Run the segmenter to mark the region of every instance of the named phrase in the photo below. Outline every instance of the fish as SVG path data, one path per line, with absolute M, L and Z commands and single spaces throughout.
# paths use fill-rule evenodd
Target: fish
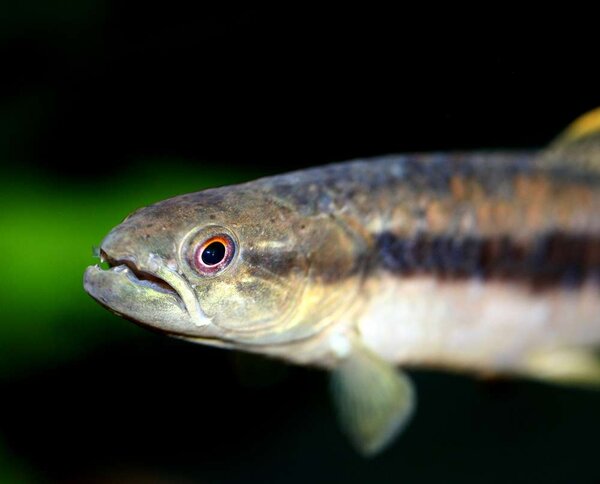
M 355 449 L 365 456 L 375 455 L 387 448 L 408 424 L 416 408 L 416 391 L 407 371 L 413 368 L 432 368 L 487 377 L 531 378 L 554 383 L 593 386 L 600 383 L 600 365 L 597 356 L 600 337 L 600 107 L 578 118 L 544 150 L 415 153 L 348 161 L 177 196 L 134 211 L 108 233 L 99 246 L 99 256 L 108 268 L 98 264 L 86 268 L 83 287 L 91 297 L 114 313 L 150 329 L 191 342 L 265 355 L 295 364 L 317 367 L 330 372 L 333 401 L 342 427 Z

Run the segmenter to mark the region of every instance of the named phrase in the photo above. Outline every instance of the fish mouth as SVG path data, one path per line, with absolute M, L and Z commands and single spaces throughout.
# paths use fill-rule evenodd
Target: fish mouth
M 209 337 L 214 331 L 214 326 L 202 311 L 192 288 L 185 278 L 176 271 L 168 267 L 160 257 L 151 254 L 147 264 L 142 267 L 134 257 L 115 257 L 104 250 L 100 250 L 100 262 L 108 265 L 107 270 L 98 264 L 87 267 L 84 276 L 84 288 L 89 295 L 112 312 L 125 318 L 160 331 L 179 335 Z
M 108 270 L 117 273 L 123 273 L 135 284 L 148 287 L 153 290 L 167 294 L 170 294 L 179 299 L 183 308 L 185 306 L 183 300 L 177 291 L 165 280 L 150 272 L 139 269 L 132 260 L 122 259 L 115 259 L 110 256 L 102 249 L 100 252 L 100 261 L 108 264 Z

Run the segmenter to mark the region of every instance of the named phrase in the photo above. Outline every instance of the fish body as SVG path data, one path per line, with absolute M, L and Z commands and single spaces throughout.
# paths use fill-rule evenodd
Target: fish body
M 113 268 L 89 267 L 85 276 L 84 287 L 93 297 L 116 313 L 169 334 L 192 341 L 265 354 L 332 370 L 334 394 L 345 429 L 360 451 L 369 454 L 384 448 L 403 426 L 414 409 L 415 393 L 407 376 L 394 367 L 435 367 L 481 374 L 515 374 L 559 381 L 595 382 L 600 378 L 600 370 L 592 353 L 600 343 L 600 112 L 594 112 L 576 122 L 552 147 L 541 152 L 496 152 L 401 155 L 340 163 L 176 197 L 136 211 L 109 233 L 101 245 L 101 254 Z

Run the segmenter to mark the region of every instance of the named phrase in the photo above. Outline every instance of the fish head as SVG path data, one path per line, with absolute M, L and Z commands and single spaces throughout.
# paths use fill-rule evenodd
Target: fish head
M 114 313 L 154 329 L 191 340 L 228 347 L 286 343 L 310 337 L 322 331 L 352 302 L 360 283 L 362 245 L 356 235 L 331 216 L 304 213 L 265 190 L 258 190 L 247 185 L 238 185 L 179 196 L 135 211 L 105 237 L 100 246 L 101 257 L 111 266 L 106 270 L 97 265 L 88 267 L 84 277 L 84 288 L 95 299 Z

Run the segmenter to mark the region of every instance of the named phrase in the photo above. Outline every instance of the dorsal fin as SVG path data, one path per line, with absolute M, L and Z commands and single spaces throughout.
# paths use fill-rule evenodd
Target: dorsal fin
M 600 107 L 599 107 L 581 116 L 571 123 L 561 134 L 554 143 L 561 144 L 565 143 L 569 144 L 592 136 L 596 136 L 600 135 Z
M 600 172 L 600 107 L 579 117 L 566 128 L 541 154 L 539 162 L 545 166 L 572 168 L 583 171 Z

